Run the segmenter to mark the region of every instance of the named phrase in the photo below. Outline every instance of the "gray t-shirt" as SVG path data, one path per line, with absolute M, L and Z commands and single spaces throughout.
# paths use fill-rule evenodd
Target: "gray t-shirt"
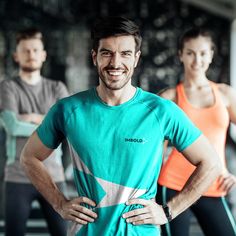
M 7 110 L 12 111 L 16 114 L 16 117 L 22 114 L 26 114 L 35 113 L 43 115 L 47 113 L 51 106 L 59 99 L 68 96 L 68 92 L 65 86 L 62 82 L 58 81 L 53 81 L 48 79 L 42 78 L 42 80 L 35 85 L 30 85 L 25 82 L 18 77 L 13 79 L 5 80 L 1 83 L 0 90 L 1 99 L 0 110 L 3 111 Z M 16 147 L 15 158 L 9 162 L 9 160 L 5 168 L 5 181 L 25 183 L 29 183 L 30 182 L 19 162 L 21 151 L 26 142 L 29 137 L 25 137 L 17 136 L 16 139 Z M 60 151 L 54 151 L 49 158 L 44 161 L 44 163 L 55 182 L 60 182 L 65 180 Z

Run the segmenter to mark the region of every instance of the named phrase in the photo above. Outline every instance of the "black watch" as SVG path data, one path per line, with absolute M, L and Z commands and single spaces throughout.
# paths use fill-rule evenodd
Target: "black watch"
M 172 219 L 172 214 L 170 209 L 167 204 L 163 204 L 165 205 L 162 205 L 162 207 L 168 221 L 169 223 Z

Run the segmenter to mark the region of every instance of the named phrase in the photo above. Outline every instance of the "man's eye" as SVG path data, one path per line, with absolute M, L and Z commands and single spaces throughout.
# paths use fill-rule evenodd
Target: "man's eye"
M 132 53 L 130 52 L 123 52 L 122 54 L 123 56 L 127 56 L 128 57 L 132 55 Z
M 111 56 L 111 53 L 109 52 L 102 52 L 101 55 L 104 56 Z

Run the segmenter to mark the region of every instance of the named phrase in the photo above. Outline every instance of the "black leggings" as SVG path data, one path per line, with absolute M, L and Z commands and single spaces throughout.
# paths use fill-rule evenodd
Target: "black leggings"
M 24 236 L 26 232 L 26 222 L 29 217 L 31 209 L 31 205 L 34 200 L 37 200 L 40 204 L 43 213 L 47 222 L 49 231 L 52 236 L 66 236 L 66 221 L 62 219 L 60 215 L 54 211 L 54 210 L 51 206 L 42 196 L 35 188 L 32 184 L 26 184 L 18 183 L 6 182 L 5 189 L 5 236 Z M 65 187 L 63 182 L 57 185 L 60 189 Z
M 205 236 L 236 236 L 236 226 L 234 218 L 232 214 L 224 197 L 206 197 L 202 196 L 199 200 L 173 220 L 169 223 L 161 227 L 162 233 L 163 236 L 189 236 L 190 223 L 190 219 L 193 212 Z M 158 185 L 158 192 L 156 200 L 158 204 L 164 204 L 178 192 L 171 189 Z

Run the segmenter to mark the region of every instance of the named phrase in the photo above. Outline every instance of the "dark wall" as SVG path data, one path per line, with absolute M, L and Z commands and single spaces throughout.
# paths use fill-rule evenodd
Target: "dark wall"
M 134 78 L 134 82 L 149 91 L 156 92 L 163 87 L 169 85 L 174 85 L 181 77 L 182 69 L 177 57 L 177 41 L 180 34 L 186 29 L 194 25 L 207 27 L 214 32 L 217 39 L 216 43 L 218 50 L 213 63 L 209 71 L 209 78 L 215 81 L 221 81 L 228 82 L 229 40 L 230 22 L 226 19 L 219 17 L 176 0 L 115 0 L 111 1 L 99 0 L 72 0 L 68 1 L 56 0 L 41 1 L 39 0 L 2 0 L 0 8 L 0 29 L 3 33 L 6 42 L 6 46 L 4 66 L 6 75 L 10 76 L 17 71 L 11 56 L 15 46 L 14 37 L 14 32 L 26 26 L 36 26 L 41 28 L 46 38 L 46 47 L 48 51 L 48 59 L 44 67 L 44 74 L 52 78 L 67 81 L 66 74 L 66 70 L 68 66 L 68 44 L 67 35 L 73 31 L 79 34 L 87 34 L 88 37 L 77 38 L 78 44 L 83 40 L 89 40 L 89 30 L 96 17 L 111 15 L 122 15 L 135 20 L 140 25 L 143 37 L 142 56 Z M 88 63 L 87 67 L 89 78 L 80 78 L 80 73 L 77 74 L 78 80 L 87 79 L 90 81 L 89 85 L 94 85 L 97 79 L 96 72 L 91 69 L 93 63 Z M 89 45 L 80 54 L 77 59 L 79 64 L 81 57 L 86 57 L 90 62 L 90 45 Z

